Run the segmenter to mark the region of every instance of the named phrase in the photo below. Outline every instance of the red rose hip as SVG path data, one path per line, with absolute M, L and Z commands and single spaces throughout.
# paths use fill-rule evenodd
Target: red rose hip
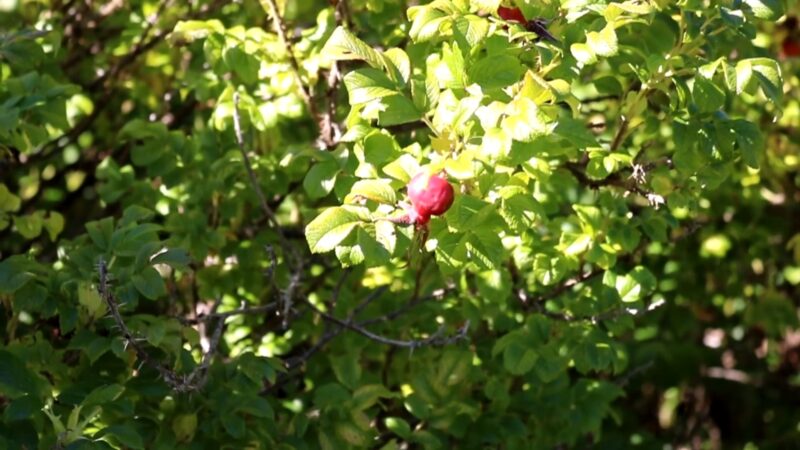
M 412 178 L 412 180 L 407 184 L 408 196 L 414 209 L 419 215 L 417 223 L 425 221 L 432 215 L 440 215 L 447 211 L 453 203 L 454 197 L 454 191 L 452 186 L 442 177 L 438 175 L 431 175 L 427 172 L 421 172 Z

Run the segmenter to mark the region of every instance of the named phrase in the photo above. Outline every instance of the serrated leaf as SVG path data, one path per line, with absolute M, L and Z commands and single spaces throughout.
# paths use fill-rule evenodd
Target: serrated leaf
M 599 32 L 594 32 L 594 31 L 587 33 L 587 40 L 586 44 L 593 54 L 599 56 L 608 57 L 616 55 L 618 51 L 618 43 L 616 33 L 613 25 L 608 24 Z
M 116 384 L 109 384 L 111 385 L 102 386 L 95 388 L 80 404 L 85 407 L 88 406 L 102 405 L 118 398 L 123 393 L 125 389 L 122 385 Z
M 187 268 L 191 260 L 190 256 L 186 250 L 179 248 L 170 248 L 154 256 L 150 262 L 153 264 L 166 264 L 174 268 L 182 269 Z
M 154 300 L 166 294 L 166 288 L 164 280 L 158 272 L 152 267 L 146 267 L 139 273 L 133 275 L 131 279 L 137 290 L 147 299 Z
M 349 72 L 344 78 L 344 82 L 348 92 L 350 105 L 357 105 L 367 103 L 377 99 L 398 94 L 396 85 L 381 71 L 373 68 L 364 68 Z
M 329 194 L 333 189 L 341 169 L 337 161 L 332 159 L 318 162 L 313 165 L 307 173 L 303 181 L 303 187 L 310 198 L 314 199 L 321 198 Z
M 782 16 L 784 12 L 782 4 L 780 0 L 744 0 L 744 3 L 748 5 L 752 11 L 754 16 L 760 19 L 767 20 L 776 20 Z
M 765 142 L 761 132 L 758 126 L 750 122 L 739 119 L 730 122 L 730 128 L 734 131 L 738 147 L 741 152 L 744 162 L 749 166 L 756 169 L 759 167 L 759 156 L 763 153 Z
M 393 205 L 397 202 L 395 189 L 393 188 L 388 180 L 380 179 L 372 180 L 359 180 L 351 187 L 350 194 L 345 198 L 345 202 L 351 202 L 361 197 L 380 203 L 389 205 Z
M 198 39 L 202 39 L 213 33 L 224 33 L 225 29 L 224 25 L 219 20 L 213 19 L 214 20 L 202 21 L 196 20 L 180 21 L 176 24 L 172 32 L 168 38 L 170 43 L 174 44 L 182 42 L 191 42 Z
M 514 375 L 523 375 L 532 370 L 538 359 L 538 355 L 535 350 L 527 346 L 522 342 L 517 340 L 508 344 L 505 348 L 503 354 L 503 363 L 506 370 Z
M 310 248 L 313 253 L 322 253 L 334 250 L 338 244 L 342 242 L 362 220 L 360 216 L 351 210 L 341 207 L 333 207 L 325 210 L 306 226 L 306 238 Z
M 144 443 L 142 438 L 132 425 L 119 425 L 113 425 L 100 431 L 96 436 L 105 438 L 105 437 L 109 436 L 116 442 L 128 448 L 135 450 L 144 449 Z

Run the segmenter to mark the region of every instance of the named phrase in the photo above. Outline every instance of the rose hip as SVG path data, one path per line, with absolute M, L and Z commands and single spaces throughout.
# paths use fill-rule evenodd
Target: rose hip
M 426 172 L 422 172 L 412 178 L 412 180 L 407 184 L 408 196 L 412 204 L 413 208 L 419 216 L 415 223 L 426 223 L 431 216 L 437 216 L 446 212 L 452 204 L 454 199 L 454 192 L 453 188 L 444 178 L 439 175 L 432 175 Z

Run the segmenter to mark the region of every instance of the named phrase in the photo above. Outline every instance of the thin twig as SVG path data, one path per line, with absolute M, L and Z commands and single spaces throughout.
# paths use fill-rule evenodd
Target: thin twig
M 136 354 L 138 359 L 147 365 L 156 370 L 163 379 L 168 384 L 175 390 L 181 392 L 185 392 L 183 383 L 179 379 L 177 374 L 155 359 L 147 352 L 135 337 L 124 321 L 119 311 L 117 302 L 109 288 L 107 267 L 104 260 L 100 259 L 98 266 L 99 281 L 98 292 L 107 305 L 110 313 L 121 333 L 125 341 L 126 347 L 130 346 Z
M 237 309 L 223 312 L 200 315 L 196 318 L 191 319 L 181 318 L 177 319 L 186 325 L 193 325 L 214 320 L 215 319 L 226 319 L 233 316 L 242 315 L 251 315 L 267 313 L 274 311 L 278 309 L 278 303 L 269 303 L 271 304 L 248 307 L 241 307 Z
M 268 221 L 271 222 L 278 237 L 288 256 L 294 256 L 294 249 L 285 236 L 279 224 L 276 216 L 269 204 L 256 176 L 250 159 L 248 155 L 248 150 L 244 138 L 241 126 L 241 122 L 239 108 L 239 92 L 234 92 L 233 97 L 234 108 L 233 115 L 234 129 L 239 150 L 243 158 L 243 162 L 252 187 L 258 198 L 260 206 Z
M 448 291 L 444 289 L 435 291 L 429 295 L 419 297 L 415 299 L 413 298 L 403 306 L 384 315 L 366 320 L 360 323 L 363 326 L 371 325 L 375 323 L 387 322 L 395 319 L 411 311 L 418 305 L 426 302 L 443 298 Z
M 321 310 L 310 302 L 307 304 L 319 315 L 324 319 L 362 335 L 374 341 L 387 345 L 405 348 L 413 349 L 429 345 L 436 346 L 441 346 L 450 344 L 466 338 L 469 326 L 469 320 L 461 327 L 458 333 L 452 336 L 443 336 L 441 329 L 429 337 L 421 340 L 410 340 L 406 341 L 385 337 L 372 332 L 349 320 L 343 320 L 336 317 Z
M 654 365 L 655 361 L 654 360 L 650 360 L 632 369 L 623 376 L 616 380 L 615 383 L 620 387 L 625 387 L 631 379 L 648 370 Z
M 543 303 L 558 297 L 578 284 L 586 281 L 603 273 L 603 270 L 599 269 L 594 269 L 594 270 L 580 274 L 566 280 L 554 288 L 550 291 L 532 298 L 529 298 L 527 293 L 523 290 L 519 290 L 517 296 L 525 308 L 540 308 Z
M 151 356 L 140 343 L 143 339 L 135 337 L 133 333 L 128 327 L 120 313 L 117 301 L 110 289 L 108 269 L 104 260 L 100 259 L 97 267 L 99 278 L 98 292 L 108 307 L 109 312 L 125 341 L 125 348 L 129 347 L 133 349 L 141 363 L 149 366 L 158 372 L 160 376 L 174 391 L 183 393 L 197 391 L 203 388 L 207 382 L 208 370 L 217 351 L 223 330 L 226 316 L 216 312 L 221 303 L 221 296 L 216 300 L 209 315 L 219 319 L 210 340 L 208 350 L 203 353 L 202 362 L 188 374 L 179 374 Z
M 208 378 L 208 370 L 218 347 L 225 324 L 225 318 L 218 318 L 216 326 L 209 341 L 208 348 L 204 354 L 200 365 L 195 368 L 186 378 L 185 382 L 188 384 L 194 383 L 194 388 L 198 390 L 204 387 Z M 222 301 L 222 296 L 217 298 L 211 310 L 211 315 L 215 315 Z M 197 376 L 197 382 L 193 381 Z
M 279 12 L 278 6 L 275 0 L 262 0 L 262 3 L 266 3 L 269 7 L 274 23 L 274 27 L 287 52 L 292 70 L 300 89 L 301 96 L 308 108 L 310 114 L 319 125 L 320 118 L 309 88 L 303 82 L 300 67 L 294 53 L 294 49 L 290 39 L 287 37 L 286 26 Z

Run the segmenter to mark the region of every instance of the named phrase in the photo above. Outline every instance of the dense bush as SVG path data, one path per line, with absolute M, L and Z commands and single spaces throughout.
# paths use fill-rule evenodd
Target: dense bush
M 436 0 L 428 3 L 391 0 L 90 1 L 0 0 L 0 237 L 0 449 L 408 448 L 792 448 L 800 442 L 798 292 L 800 282 L 798 41 L 795 1 Z M 442 176 L 456 191 L 452 207 L 444 184 L 436 186 L 439 198 L 420 207 L 428 185 L 416 186 L 410 202 L 405 185 L 420 172 Z

